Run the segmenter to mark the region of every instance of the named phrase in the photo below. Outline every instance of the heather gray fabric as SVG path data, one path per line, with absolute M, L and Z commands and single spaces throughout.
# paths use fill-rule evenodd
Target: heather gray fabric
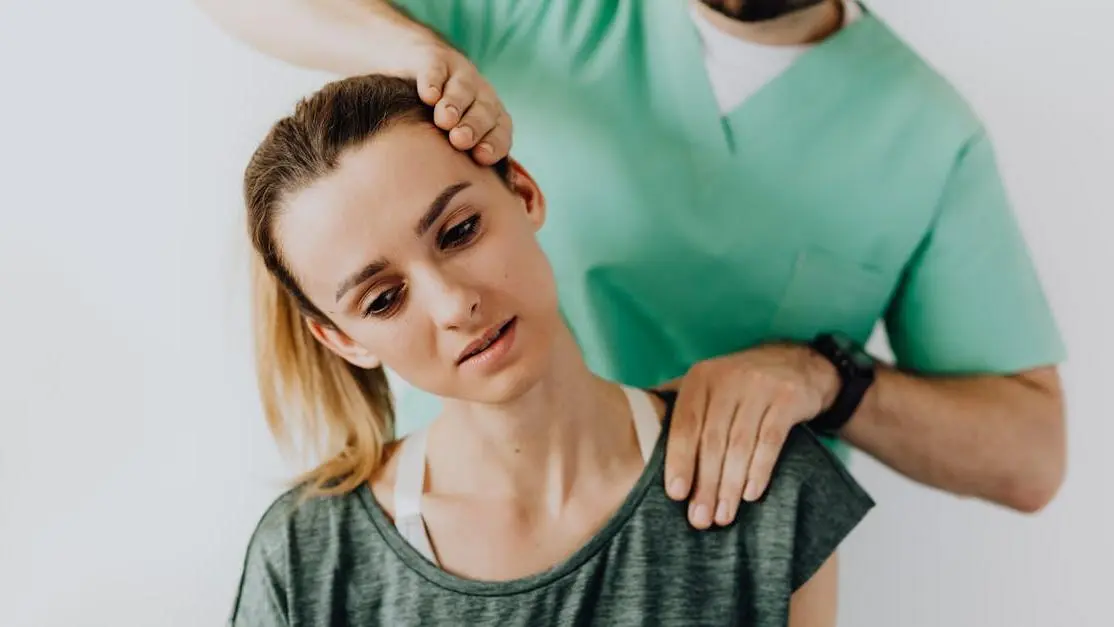
M 652 460 L 622 506 L 596 536 L 565 561 L 540 574 L 509 582 L 481 582 L 454 577 L 425 560 L 401 537 L 366 485 L 346 496 L 310 500 L 295 508 L 298 492 L 292 491 L 277 499 L 263 517 L 250 542 L 230 624 L 236 627 L 284 625 L 300 627 L 443 625 L 562 625 L 744 625 L 762 627 L 786 625 L 789 596 L 816 571 L 874 504 L 833 455 L 803 426 L 791 431 L 765 497 L 756 504 L 744 504 L 734 525 L 707 531 L 693 530 L 686 520 L 686 504 L 670 501 L 663 487 L 665 443 L 670 421 L 667 415 Z

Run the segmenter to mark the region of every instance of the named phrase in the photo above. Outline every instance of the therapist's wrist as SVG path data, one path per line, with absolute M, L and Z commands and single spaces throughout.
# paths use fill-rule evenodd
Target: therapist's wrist
M 856 413 L 875 381 L 876 361 L 861 345 L 845 334 L 834 332 L 818 334 L 808 345 L 820 359 L 826 362 L 834 370 L 837 383 L 823 387 L 825 400 L 823 409 L 809 424 L 821 433 L 839 434 Z
M 806 377 L 811 388 L 818 393 L 820 400 L 819 412 L 828 411 L 833 405 L 841 392 L 843 383 L 839 372 L 831 361 L 807 345 L 799 346 L 806 355 L 805 362 Z

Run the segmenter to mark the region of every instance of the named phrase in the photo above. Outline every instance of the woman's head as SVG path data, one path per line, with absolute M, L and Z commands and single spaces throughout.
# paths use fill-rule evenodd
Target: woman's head
M 389 367 L 413 385 L 442 396 L 496 403 L 509 400 L 531 385 L 546 366 L 547 348 L 560 322 L 552 273 L 534 235 L 544 220 L 544 200 L 532 178 L 513 161 L 480 168 L 467 154 L 456 151 L 432 123 L 432 110 L 419 99 L 413 82 L 376 75 L 333 82 L 297 106 L 294 114 L 278 122 L 254 154 L 244 177 L 250 235 L 263 267 L 257 275 L 257 321 L 260 381 L 270 424 L 282 436 L 293 422 L 315 440 L 325 432 L 329 460 L 311 476 L 317 480 L 341 480 L 337 490 L 354 487 L 373 471 L 390 429 L 390 404 L 381 365 Z

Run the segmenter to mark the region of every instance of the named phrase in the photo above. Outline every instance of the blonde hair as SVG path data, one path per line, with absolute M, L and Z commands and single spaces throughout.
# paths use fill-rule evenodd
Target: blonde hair
M 295 481 L 306 486 L 306 495 L 334 495 L 347 493 L 370 479 L 381 464 L 383 448 L 393 435 L 393 401 L 383 369 L 365 370 L 352 365 L 328 349 L 312 336 L 299 305 L 266 267 L 261 255 L 255 254 L 252 265 L 254 334 L 257 382 L 268 427 L 283 448 L 293 449 L 297 439 L 302 439 L 322 461 Z
M 267 424 L 280 445 L 289 451 L 300 440 L 320 461 L 297 479 L 308 495 L 334 495 L 347 493 L 371 479 L 381 463 L 385 446 L 393 437 L 393 402 L 383 369 L 364 370 L 349 363 L 318 342 L 307 328 L 307 319 L 335 329 L 335 325 L 306 296 L 284 261 L 275 236 L 275 223 L 286 197 L 335 169 L 341 153 L 400 120 L 431 121 L 432 111 L 419 99 L 414 82 L 382 76 L 364 76 L 332 82 L 296 106 L 293 114 L 276 122 L 252 156 L 244 174 L 244 194 L 249 235 L 253 244 L 252 291 L 258 385 Z

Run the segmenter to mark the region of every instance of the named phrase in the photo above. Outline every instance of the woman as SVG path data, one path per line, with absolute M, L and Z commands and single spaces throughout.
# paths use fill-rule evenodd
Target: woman
M 831 613 L 815 584 L 831 553 L 872 506 L 871 500 L 807 430 L 792 431 L 765 498 L 740 509 L 736 523 L 702 533 L 688 525 L 684 505 L 668 499 L 661 478 L 673 396 L 620 386 L 592 375 L 559 312 L 552 270 L 535 237 L 545 220 L 545 198 L 527 171 L 510 159 L 486 169 L 448 145 L 411 81 L 369 75 L 331 83 L 274 126 L 247 167 L 245 191 L 252 242 L 262 264 L 257 279 L 260 385 L 269 422 L 277 437 L 323 444 L 322 462 L 268 510 L 252 538 L 233 615 L 233 625 L 506 624 L 682 624 L 813 625 L 812 615 Z M 384 365 L 417 387 L 444 399 L 444 411 L 431 425 L 400 442 L 389 442 L 393 422 Z

